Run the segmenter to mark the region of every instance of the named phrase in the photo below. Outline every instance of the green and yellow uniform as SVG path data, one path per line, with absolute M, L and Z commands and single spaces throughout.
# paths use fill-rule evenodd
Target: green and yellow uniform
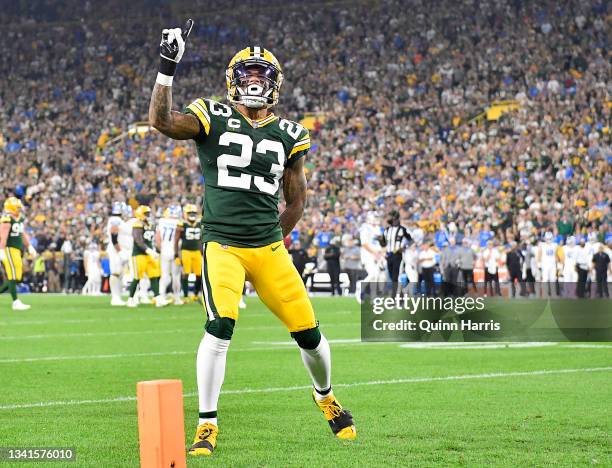
M 196 116 L 200 123 L 200 133 L 194 138 L 205 184 L 206 195 L 203 208 L 202 234 L 204 263 L 204 297 L 209 321 L 219 317 L 238 319 L 238 306 L 245 279 L 251 282 L 264 302 L 285 324 L 292 333 L 316 327 L 314 313 L 302 281 L 283 244 L 278 208 L 280 181 L 285 168 L 306 155 L 310 146 L 309 132 L 302 125 L 272 115 L 254 122 L 236 109 L 209 99 L 200 98 L 191 103 L 184 111 Z
M 140 220 L 135 220 L 132 226 L 132 229 L 143 229 L 143 237 L 146 250 L 144 250 L 134 241 L 132 252 L 132 258 L 134 274 L 134 280 L 141 280 L 145 275 L 150 279 L 159 277 L 161 272 L 159 259 L 156 259 L 147 254 L 146 249 L 152 249 L 155 236 L 154 226 L 150 223 L 144 222 Z
M 201 225 L 201 221 L 199 219 L 193 222 L 187 221 L 183 221 L 181 225 L 182 229 L 181 234 L 181 262 L 183 269 L 183 274 L 188 275 L 193 273 L 197 276 L 201 276 L 202 272 Z
M 0 219 L 0 224 L 10 224 L 5 251 L 5 256 L 3 264 L 8 280 L 12 280 L 21 281 L 23 273 L 22 251 L 23 249 L 23 233 L 24 227 L 22 218 L 15 218 L 8 214 L 3 214 Z

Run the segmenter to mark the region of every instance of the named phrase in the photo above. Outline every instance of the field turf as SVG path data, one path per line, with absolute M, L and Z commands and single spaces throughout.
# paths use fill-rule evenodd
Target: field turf
M 314 467 L 361 466 L 612 466 L 612 346 L 576 347 L 568 343 L 536 347 L 508 347 L 484 349 L 438 349 L 401 347 L 399 343 L 359 343 L 359 309 L 351 299 L 313 298 L 322 331 L 332 343 L 334 391 L 342 403 L 354 413 L 359 437 L 354 443 L 336 440 L 310 397 L 309 381 L 298 352 L 284 328 L 256 298 L 251 298 L 238 323 L 228 357 L 228 367 L 219 409 L 219 447 L 212 458 L 188 460 L 188 466 L 291 466 Z M 159 309 L 149 306 L 130 309 L 108 307 L 109 299 L 62 296 L 22 296 L 33 308 L 25 312 L 11 312 L 7 295 L 0 297 L 0 446 L 44 447 L 65 446 L 77 448 L 77 463 L 53 463 L 49 466 L 133 467 L 139 464 L 135 393 L 137 381 L 176 377 L 184 382 L 186 445 L 192 440 L 197 418 L 195 355 L 202 333 L 204 317 L 199 304 Z

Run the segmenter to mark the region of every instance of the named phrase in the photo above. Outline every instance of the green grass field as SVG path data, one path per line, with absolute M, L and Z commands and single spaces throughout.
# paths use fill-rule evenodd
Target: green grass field
M 283 326 L 253 297 L 237 325 L 229 355 L 224 391 L 220 397 L 218 449 L 211 459 L 188 459 L 188 466 L 450 466 L 559 466 L 612 465 L 612 346 L 578 348 L 568 343 L 537 347 L 474 349 L 424 349 L 401 347 L 399 343 L 360 343 L 359 309 L 352 299 L 313 298 L 321 328 L 332 344 L 334 392 L 355 417 L 359 438 L 352 443 L 336 440 L 310 397 L 309 381 L 298 352 Z M 204 315 L 198 304 L 160 309 L 145 305 L 135 309 L 109 308 L 108 299 L 60 296 L 25 296 L 21 298 L 34 307 L 27 312 L 12 312 L 7 295 L 0 297 L 0 446 L 67 446 L 76 448 L 78 461 L 64 466 L 128 467 L 139 466 L 135 393 L 137 381 L 165 378 L 180 378 L 184 383 L 186 444 L 192 439 L 197 419 L 195 353 L 203 331 Z

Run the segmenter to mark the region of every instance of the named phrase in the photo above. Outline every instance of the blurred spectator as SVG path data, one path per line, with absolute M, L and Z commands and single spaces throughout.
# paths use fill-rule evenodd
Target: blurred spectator
M 611 260 L 605 249 L 605 245 L 601 244 L 598 252 L 593 257 L 593 262 L 595 270 L 596 282 L 596 292 L 598 298 L 609 298 L 608 283 L 608 275 L 611 265 Z
M 340 249 L 338 245 L 340 241 L 338 237 L 333 237 L 329 244 L 325 249 L 324 257 L 327 265 L 327 271 L 330 277 L 331 289 L 332 295 L 339 294 L 337 295 L 342 295 L 340 284 L 340 278 L 339 280 L 341 266 L 340 265 Z

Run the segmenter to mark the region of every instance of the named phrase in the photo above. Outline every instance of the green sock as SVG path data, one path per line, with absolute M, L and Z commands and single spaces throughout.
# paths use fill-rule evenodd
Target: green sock
M 202 290 L 202 276 L 196 276 L 196 280 L 194 286 L 194 292 L 197 297 L 201 292 Z
M 182 287 L 184 295 L 184 297 L 188 297 L 189 293 L 189 284 L 188 277 L 187 275 L 183 275 L 182 278 Z
M 155 278 L 151 278 L 150 280 L 151 284 L 151 287 L 156 297 L 159 295 L 159 277 Z
M 129 297 L 132 298 L 133 298 L 136 291 L 137 287 L 139 283 L 139 280 L 133 280 L 131 284 L 130 283 L 129 293 Z
M 14 302 L 17 298 L 16 281 L 14 280 L 9 280 L 8 283 L 9 283 L 8 286 L 9 291 Z

